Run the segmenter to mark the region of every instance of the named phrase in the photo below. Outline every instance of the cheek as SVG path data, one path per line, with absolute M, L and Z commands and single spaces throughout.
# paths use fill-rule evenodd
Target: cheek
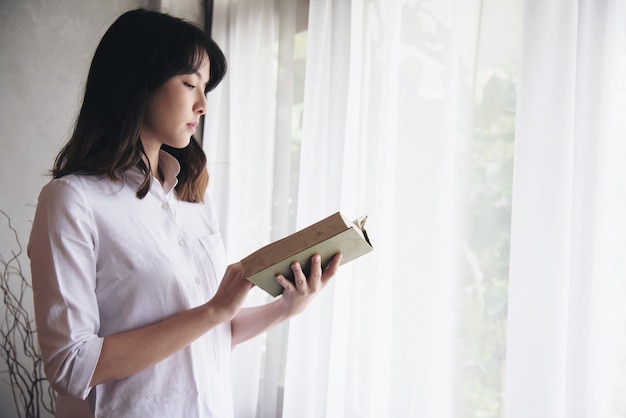
M 158 103 L 153 99 L 148 101 L 145 111 L 143 121 L 143 126 L 147 128 L 152 127 L 158 119 Z
M 155 110 L 150 108 L 146 111 L 143 122 L 142 129 L 152 132 L 158 130 L 158 125 L 159 119 L 158 115 L 153 111 Z
M 168 119 L 171 115 L 171 110 L 166 106 L 167 102 L 160 100 L 151 100 L 148 104 L 144 118 L 144 127 L 153 130 L 160 130 L 167 126 L 168 123 Z
M 167 116 L 171 109 L 171 104 L 173 99 L 166 86 L 162 86 L 162 87 L 153 92 L 148 101 L 146 107 L 146 111 L 144 119 L 151 122 L 153 124 Z

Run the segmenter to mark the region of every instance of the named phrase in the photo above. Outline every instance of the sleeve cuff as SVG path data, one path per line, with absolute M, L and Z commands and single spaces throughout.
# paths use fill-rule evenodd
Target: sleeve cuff
M 89 394 L 92 388 L 90 384 L 92 378 L 101 352 L 104 337 L 88 339 L 79 349 L 74 360 L 74 369 L 71 375 L 67 390 L 68 394 L 85 400 Z

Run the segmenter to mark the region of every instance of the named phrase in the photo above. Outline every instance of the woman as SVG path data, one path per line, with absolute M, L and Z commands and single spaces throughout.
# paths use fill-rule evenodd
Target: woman
M 168 15 L 139 9 L 125 13 L 116 20 L 103 37 L 92 60 L 83 101 L 73 134 L 55 160 L 52 180 L 41 191 L 28 248 L 31 265 L 38 336 L 48 378 L 57 393 L 58 417 L 231 417 L 230 348 L 301 312 L 336 272 L 341 258 L 338 254 L 324 271 L 317 256 L 313 258 L 309 277 L 294 263 L 295 285 L 281 276 L 276 278 L 286 290 L 280 298 L 265 306 L 241 308 L 251 286 L 238 263 L 227 266 L 214 208 L 206 192 L 208 181 L 205 154 L 192 136 L 206 107 L 206 94 L 220 82 L 226 71 L 226 61 L 218 46 L 194 25 Z

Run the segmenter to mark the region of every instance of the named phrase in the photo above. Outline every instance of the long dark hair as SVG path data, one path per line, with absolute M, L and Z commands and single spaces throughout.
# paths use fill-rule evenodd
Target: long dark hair
M 199 69 L 203 62 L 205 51 L 210 61 L 210 77 L 205 94 L 218 85 L 226 73 L 226 60 L 218 45 L 197 26 L 184 20 L 166 14 L 140 9 L 125 12 L 107 30 L 95 52 L 88 75 L 83 102 L 72 136 L 56 158 L 52 172 L 55 179 L 71 173 L 104 174 L 114 181 L 121 181 L 120 174 L 131 167 L 139 166 L 145 174 L 144 180 L 137 191 L 137 197 L 143 198 L 150 188 L 151 171 L 142 158 L 145 153 L 140 138 L 140 134 L 148 98 L 151 92 L 174 76 L 193 73 Z M 189 145 L 182 149 L 164 148 L 179 160 L 181 167 L 176 188 L 179 198 L 188 201 L 202 201 L 208 182 L 205 154 L 196 139 L 192 137 Z

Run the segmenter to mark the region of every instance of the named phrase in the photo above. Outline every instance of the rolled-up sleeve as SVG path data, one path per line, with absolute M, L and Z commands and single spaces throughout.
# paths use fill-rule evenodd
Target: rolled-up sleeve
M 92 211 L 81 188 L 57 178 L 44 187 L 40 195 L 28 246 L 28 254 L 31 261 L 31 268 L 36 324 L 46 375 L 57 392 L 85 399 L 91 390 L 89 385 L 99 357 L 103 339 L 98 336 L 99 326 L 99 314 L 96 296 L 96 255 L 98 238 Z

